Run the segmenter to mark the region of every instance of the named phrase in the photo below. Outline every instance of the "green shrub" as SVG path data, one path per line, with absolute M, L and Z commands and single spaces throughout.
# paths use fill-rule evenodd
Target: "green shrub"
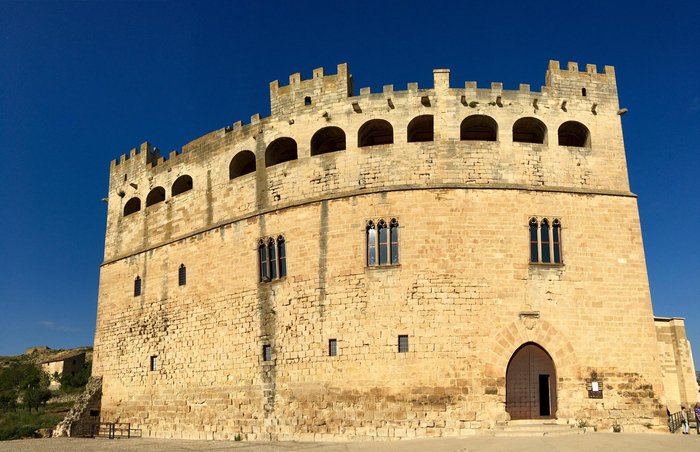
M 81 370 L 72 375 L 66 374 L 61 375 L 59 380 L 61 384 L 61 389 L 65 392 L 77 392 L 74 390 L 82 390 L 86 385 L 91 375 L 91 363 L 87 362 Z

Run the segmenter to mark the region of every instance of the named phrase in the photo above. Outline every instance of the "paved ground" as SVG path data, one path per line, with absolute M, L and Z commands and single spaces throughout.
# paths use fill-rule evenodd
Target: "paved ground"
M 455 439 L 449 438 L 380 442 L 332 443 L 286 442 L 265 443 L 261 442 L 188 441 L 184 440 L 144 439 L 123 439 L 119 440 L 66 438 L 25 440 L 0 442 L 0 452 L 15 451 L 79 452 L 86 451 L 133 451 L 156 452 L 189 451 L 283 452 L 292 451 L 345 452 L 367 452 L 371 451 L 402 452 L 518 452 L 522 451 L 573 452 L 612 452 L 696 451 L 700 450 L 700 435 L 662 434 L 588 433 L 581 435 L 572 435 L 553 437 L 497 437 L 483 436 Z

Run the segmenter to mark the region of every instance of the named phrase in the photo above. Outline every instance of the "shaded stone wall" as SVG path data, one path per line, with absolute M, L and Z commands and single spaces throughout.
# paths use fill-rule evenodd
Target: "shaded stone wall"
M 691 407 L 700 401 L 694 363 L 690 343 L 687 339 L 683 318 L 671 318 L 655 317 L 654 321 L 658 343 L 659 356 L 666 393 L 666 402 L 671 412 L 678 412 L 682 406 Z

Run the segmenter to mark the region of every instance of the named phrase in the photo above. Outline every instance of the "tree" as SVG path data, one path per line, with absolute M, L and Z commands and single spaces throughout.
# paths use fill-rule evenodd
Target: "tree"
M 16 406 L 17 394 L 14 390 L 5 390 L 0 393 L 0 412 L 5 413 L 16 410 Z
M 48 389 L 44 388 L 29 388 L 24 391 L 23 396 L 23 402 L 26 408 L 31 412 L 32 408 L 37 410 L 41 406 L 45 406 L 47 401 L 51 398 L 51 393 Z

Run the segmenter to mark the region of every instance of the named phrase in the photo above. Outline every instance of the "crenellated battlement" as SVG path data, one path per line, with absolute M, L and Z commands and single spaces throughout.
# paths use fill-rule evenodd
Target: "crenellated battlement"
M 352 77 L 349 73 L 347 63 L 337 65 L 337 73 L 333 75 L 324 75 L 324 68 L 317 68 L 313 70 L 312 79 L 303 80 L 300 73 L 295 73 L 289 76 L 289 85 L 281 86 L 277 80 L 270 83 L 271 116 L 294 114 L 307 107 L 311 107 L 319 103 L 325 104 L 353 96 L 353 82 Z
M 200 148 L 210 141 L 224 138 L 240 140 L 248 137 L 265 135 L 269 126 L 282 122 L 291 126 L 299 122 L 315 121 L 320 115 L 332 123 L 332 117 L 350 112 L 358 114 L 374 111 L 380 106 L 388 113 L 401 109 L 402 102 L 408 106 L 421 105 L 429 109 L 439 97 L 443 103 L 450 102 L 473 109 L 482 109 L 487 106 L 521 110 L 523 106 L 534 114 L 541 114 L 546 108 L 566 108 L 574 103 L 585 104 L 584 108 L 596 110 L 601 104 L 611 104 L 611 110 L 617 110 L 617 93 L 614 67 L 606 65 L 603 73 L 598 73 L 596 65 L 588 64 L 585 71 L 579 71 L 577 63 L 569 62 L 566 69 L 562 69 L 558 61 L 549 61 L 544 84 L 539 91 L 532 90 L 529 84 L 520 84 L 517 90 L 504 89 L 502 82 L 491 82 L 488 87 L 479 87 L 475 81 L 465 81 L 463 88 L 450 87 L 450 69 L 434 69 L 433 74 L 433 86 L 429 88 L 419 87 L 417 83 L 408 83 L 405 90 L 395 90 L 392 84 L 384 85 L 380 93 L 373 93 L 369 87 L 360 88 L 358 96 L 353 96 L 353 78 L 346 63 L 337 65 L 337 74 L 327 75 L 322 67 L 314 69 L 310 79 L 303 79 L 299 72 L 289 75 L 289 84 L 281 86 L 277 80 L 270 83 L 271 116 L 263 118 L 260 114 L 253 114 L 247 124 L 239 120 L 228 126 L 217 130 L 184 145 L 182 149 L 161 156 L 158 149 L 146 143 L 111 162 L 111 171 L 122 172 L 143 166 L 153 167 L 174 164 L 189 152 Z
M 152 230 L 148 235 L 148 243 L 172 234 L 159 228 L 171 206 L 183 205 L 178 194 L 204 197 L 201 205 L 207 213 L 190 213 L 197 219 L 178 226 L 182 231 L 205 227 L 216 222 L 316 200 L 356 195 L 367 190 L 422 189 L 426 187 L 451 187 L 565 190 L 580 192 L 629 194 L 614 71 L 609 65 L 601 75 L 592 64 L 582 73 L 574 62 L 563 71 L 557 62 L 550 62 L 545 85 L 535 92 L 526 83 L 510 91 L 499 81 L 480 88 L 475 81 L 466 81 L 463 87 L 451 87 L 450 69 L 434 69 L 432 87 L 424 88 L 410 82 L 404 90 L 395 90 L 393 85 L 385 85 L 378 94 L 364 87 L 353 97 L 347 64 L 338 65 L 338 74 L 326 76 L 320 67 L 308 81 L 293 73 L 287 86 L 271 83 L 272 114 L 264 118 L 259 114 L 252 115 L 248 124 L 238 121 L 187 143 L 182 149 L 164 154 L 148 141 L 112 162 L 110 169 L 109 210 L 110 232 L 126 237 L 120 225 L 144 221 Z M 115 255 L 143 245 L 131 238 L 124 241 Z M 387 177 L 386 168 L 391 168 L 391 177 Z

